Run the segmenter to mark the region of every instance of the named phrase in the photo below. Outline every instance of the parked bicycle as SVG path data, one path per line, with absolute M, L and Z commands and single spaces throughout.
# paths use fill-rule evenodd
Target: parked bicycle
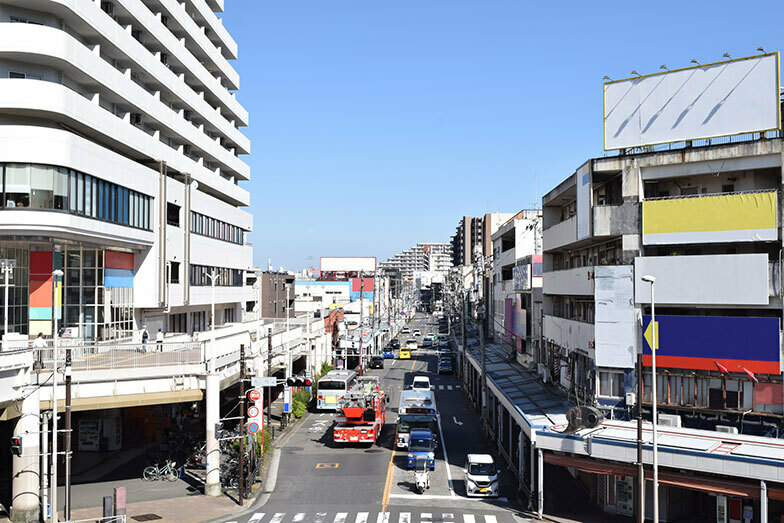
M 176 468 L 176 462 L 167 460 L 165 465 L 161 468 L 158 464 L 146 467 L 143 472 L 143 480 L 148 481 L 155 481 L 161 479 L 165 479 L 169 481 L 177 481 L 178 475 Z

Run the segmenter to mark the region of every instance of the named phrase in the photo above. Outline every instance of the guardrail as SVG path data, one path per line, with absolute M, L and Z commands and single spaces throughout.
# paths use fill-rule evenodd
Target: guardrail
M 126 515 L 120 515 L 118 516 L 99 517 L 77 520 L 69 520 L 69 523 L 126 523 Z
M 123 369 L 147 367 L 176 366 L 199 364 L 203 362 L 203 355 L 202 344 L 198 342 L 183 342 L 179 343 L 163 343 L 131 344 L 111 347 L 94 345 L 70 347 L 71 351 L 72 371 L 77 372 L 82 371 Z M 54 366 L 54 348 L 33 348 L 36 367 L 42 370 L 51 370 Z M 64 363 L 67 348 L 58 345 L 58 358 L 60 366 Z

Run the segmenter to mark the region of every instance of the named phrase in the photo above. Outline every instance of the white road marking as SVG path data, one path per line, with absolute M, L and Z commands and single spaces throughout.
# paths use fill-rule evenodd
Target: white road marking
M 410 523 L 411 519 L 411 514 L 407 512 L 401 512 L 399 516 L 399 523 Z
M 345 523 L 348 513 L 344 512 L 340 513 L 337 513 L 334 520 L 334 523 Z
M 440 438 L 440 442 L 442 446 L 443 450 L 444 458 L 444 463 L 446 470 L 450 492 L 451 497 L 457 497 L 454 490 L 452 477 L 449 462 L 446 443 L 445 438 Z M 441 419 L 440 415 L 437 415 L 437 421 L 439 429 L 439 434 L 445 434 L 441 424 Z
M 448 385 L 447 388 L 449 390 L 453 390 L 453 386 L 452 385 Z
M 384 512 L 378 514 L 376 523 L 389 523 L 390 513 L 388 512 Z
M 248 520 L 248 523 L 254 523 L 262 520 L 265 514 L 266 513 L 262 513 L 256 512 L 258 513 L 254 513 L 252 517 Z
M 463 519 L 464 523 L 475 523 L 475 518 L 473 514 L 463 514 Z
M 313 523 L 322 523 L 326 517 L 328 515 L 325 513 L 316 513 L 313 521 L 315 522 Z
M 444 522 L 453 521 L 454 519 L 454 514 L 452 513 L 443 513 L 442 515 L 442 519 Z
M 457 420 L 455 416 L 453 416 L 453 420 L 455 424 L 460 425 L 464 424 L 458 420 Z
M 456 389 L 460 389 L 461 388 L 461 384 L 460 386 L 459 384 L 455 386 Z
M 444 386 L 442 385 L 438 385 L 438 389 L 440 390 L 444 390 Z
M 297 513 L 293 518 L 293 520 L 292 521 L 296 523 L 297 522 L 303 521 L 306 515 L 306 513 Z
M 497 519 L 496 516 L 492 515 L 484 515 L 485 523 L 497 523 Z
M 432 519 L 432 513 L 421 513 L 420 518 L 420 523 L 430 523 Z
M 369 513 L 367 512 L 361 512 L 357 514 L 355 521 L 355 523 L 365 523 L 367 522 Z
M 286 513 L 275 513 L 273 517 L 270 521 L 269 523 L 280 523 L 283 519 L 285 517 Z

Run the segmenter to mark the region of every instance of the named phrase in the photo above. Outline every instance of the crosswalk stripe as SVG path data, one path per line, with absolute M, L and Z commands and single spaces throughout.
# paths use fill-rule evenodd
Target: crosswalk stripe
M 439 390 L 444 390 L 444 386 L 442 385 L 440 385 L 438 386 Z
M 292 522 L 293 521 L 295 523 L 303 521 L 306 515 L 306 513 L 297 513 L 293 518 Z
M 369 513 L 367 512 L 361 512 L 357 514 L 355 521 L 355 523 L 365 523 L 367 522 Z
M 453 386 L 452 385 L 448 385 L 447 388 L 449 390 L 453 390 Z
M 473 514 L 463 514 L 463 519 L 464 523 L 475 523 L 475 518 Z
M 326 517 L 328 515 L 325 513 L 316 513 L 313 522 L 316 523 L 322 523 Z
M 337 513 L 334 520 L 334 523 L 345 523 L 348 513 L 344 512 L 340 512 L 342 513 Z
M 461 385 L 456 385 L 455 387 L 456 389 L 460 389 L 461 387 Z
M 280 523 L 283 519 L 285 517 L 286 513 L 275 513 L 273 517 L 270 521 L 269 523 Z
M 421 513 L 420 518 L 420 523 L 431 523 L 432 518 L 432 514 L 430 513 Z
M 399 515 L 399 523 L 410 523 L 411 519 L 411 514 L 407 512 L 401 512 Z
M 390 513 L 388 512 L 382 512 L 384 513 L 379 513 L 377 517 L 377 523 L 389 523 Z
M 485 523 L 497 523 L 497 519 L 496 516 L 492 515 L 484 515 Z
M 265 514 L 265 513 L 256 512 L 252 516 L 248 521 L 248 523 L 254 523 L 258 522 L 262 520 Z

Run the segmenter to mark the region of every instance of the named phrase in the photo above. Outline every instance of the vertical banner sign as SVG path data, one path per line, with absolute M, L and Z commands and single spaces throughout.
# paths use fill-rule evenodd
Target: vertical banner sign
M 587 239 L 591 234 L 591 217 L 592 219 L 591 206 L 592 195 L 591 186 L 591 162 L 590 160 L 576 170 L 577 214 L 577 240 Z
M 291 388 L 287 386 L 284 389 L 284 413 L 291 413 Z

